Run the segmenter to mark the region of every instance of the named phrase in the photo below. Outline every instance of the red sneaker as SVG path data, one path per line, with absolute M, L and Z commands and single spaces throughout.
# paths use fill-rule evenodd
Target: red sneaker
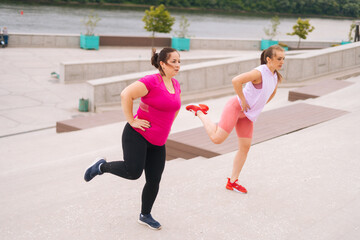
M 203 104 L 198 104 L 200 108 L 206 112 L 206 114 L 209 109 L 209 107 L 207 105 Z
M 186 106 L 186 110 L 195 112 L 195 116 L 197 116 L 197 111 L 201 111 L 205 114 L 207 114 L 207 112 L 209 109 L 209 107 L 207 105 L 203 104 L 191 104 Z
M 230 182 L 230 178 L 228 178 L 228 183 L 227 181 L 226 189 L 231 190 L 238 192 L 247 193 L 247 190 L 242 186 L 238 184 L 238 179 L 236 179 L 234 183 L 232 183 Z

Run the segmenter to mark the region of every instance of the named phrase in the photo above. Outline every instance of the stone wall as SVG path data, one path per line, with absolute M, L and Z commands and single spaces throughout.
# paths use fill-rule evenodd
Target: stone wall
M 66 83 L 84 82 L 88 80 L 126 74 L 130 73 L 146 71 L 153 70 L 154 68 L 151 64 L 149 59 L 115 59 L 109 60 L 103 59 L 101 60 L 86 61 L 68 62 L 64 62 L 60 63 L 60 78 L 61 82 Z M 196 63 L 213 60 L 222 59 L 226 57 L 222 56 L 212 56 L 211 58 L 204 56 L 202 57 L 191 58 L 187 57 L 181 58 L 182 65 L 186 65 Z
M 338 71 L 342 71 L 348 69 L 359 67 L 360 69 L 360 42 L 359 42 L 349 44 L 323 49 L 292 56 L 287 56 L 285 62 L 283 69 L 281 72 L 287 82 L 299 82 L 324 75 L 334 73 Z
M 80 48 L 80 35 L 50 34 L 9 34 L 9 47 L 39 47 Z M 206 49 L 221 50 L 260 50 L 261 39 L 240 39 L 210 38 L 197 38 L 193 37 L 190 42 L 190 50 Z M 138 47 L 151 46 L 152 39 L 148 37 L 128 36 L 116 36 L 100 35 L 100 46 L 110 46 L 133 47 Z M 339 42 L 308 41 L 307 41 L 302 41 L 300 47 L 307 49 L 317 49 L 330 47 L 335 44 L 339 44 Z M 171 38 L 161 37 L 156 37 L 154 40 L 154 46 L 168 47 L 171 46 Z M 297 48 L 297 40 L 292 41 L 280 41 L 285 44 L 286 44 L 291 48 Z
M 56 34 L 58 35 L 50 34 L 9 34 L 9 42 L 8 47 L 40 47 L 47 48 L 45 47 L 56 48 L 80 48 L 80 35 L 66 35 Z

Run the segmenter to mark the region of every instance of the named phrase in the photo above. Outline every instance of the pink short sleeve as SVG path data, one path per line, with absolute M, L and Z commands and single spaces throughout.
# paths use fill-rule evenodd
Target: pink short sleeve
M 155 86 L 159 84 L 159 83 L 158 79 L 157 74 L 153 74 L 155 75 L 147 75 L 140 79 L 138 80 L 143 83 L 144 83 L 148 91 L 149 91 Z

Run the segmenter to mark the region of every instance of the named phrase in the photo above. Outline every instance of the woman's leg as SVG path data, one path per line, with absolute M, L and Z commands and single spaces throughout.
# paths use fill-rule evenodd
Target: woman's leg
M 128 179 L 138 179 L 141 175 L 145 166 L 145 164 L 147 153 L 147 146 L 149 143 L 137 132 L 127 123 L 122 134 L 122 141 L 124 161 L 118 161 L 103 163 L 100 168 L 103 173 L 106 172 Z
M 200 119 L 201 120 L 208 135 L 209 136 L 211 141 L 216 144 L 220 144 L 226 140 L 226 139 L 229 135 L 229 133 L 211 121 L 206 115 L 201 112 L 198 112 L 197 114 Z
M 252 139 L 250 138 L 238 138 L 238 143 L 239 149 L 236 154 L 234 159 L 233 164 L 232 174 L 230 180 L 232 183 L 237 180 L 243 167 L 245 162 L 247 158 L 247 155 L 249 151 L 251 144 Z
M 199 111 L 198 110 L 197 115 L 203 123 L 204 127 L 212 142 L 216 144 L 221 144 L 229 135 L 237 122 L 237 121 L 241 112 L 241 108 L 239 103 L 237 97 L 232 97 L 226 104 L 223 110 L 219 124 L 217 125 L 210 120 L 203 112 Z
M 238 178 L 242 169 L 247 158 L 247 155 L 251 146 L 253 131 L 253 122 L 251 121 L 244 115 L 243 117 L 239 118 L 236 124 L 236 131 L 238 138 L 238 150 L 235 156 L 233 164 L 233 168 L 231 177 L 230 181 L 233 182 Z
M 142 205 L 141 214 L 150 214 L 153 205 L 157 196 L 159 190 L 159 186 L 161 178 L 165 165 L 166 154 L 165 145 L 161 146 L 149 145 L 148 154 L 146 159 L 145 170 L 146 183 L 143 189 L 142 196 Z

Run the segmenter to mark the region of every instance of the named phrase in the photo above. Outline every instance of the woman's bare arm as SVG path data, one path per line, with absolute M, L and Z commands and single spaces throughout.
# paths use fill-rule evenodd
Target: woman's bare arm
M 125 88 L 121 93 L 121 103 L 124 114 L 126 118 L 126 119 L 131 126 L 135 128 L 139 128 L 144 131 L 146 130 L 143 128 L 148 128 L 150 127 L 150 123 L 146 120 L 135 118 L 134 120 L 133 109 L 133 101 L 138 98 L 142 97 L 148 94 L 148 91 L 146 87 L 142 82 L 136 81 Z

